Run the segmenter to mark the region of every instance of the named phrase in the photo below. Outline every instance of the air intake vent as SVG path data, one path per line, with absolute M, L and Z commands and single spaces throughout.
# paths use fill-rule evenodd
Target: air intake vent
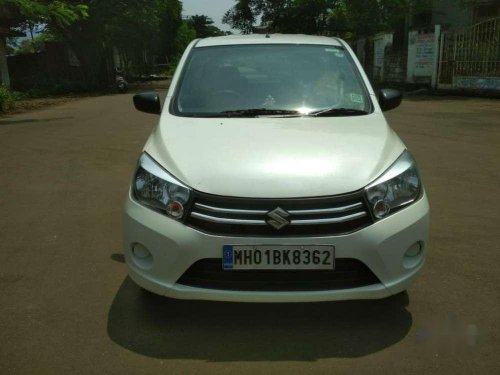
M 201 260 L 193 264 L 176 283 L 188 286 L 220 290 L 251 291 L 314 291 L 347 289 L 376 284 L 381 282 L 366 265 L 360 261 L 355 259 L 340 258 L 336 259 L 336 269 L 327 271 L 309 270 L 278 271 L 272 270 L 228 271 L 222 270 L 222 259 L 211 258 Z

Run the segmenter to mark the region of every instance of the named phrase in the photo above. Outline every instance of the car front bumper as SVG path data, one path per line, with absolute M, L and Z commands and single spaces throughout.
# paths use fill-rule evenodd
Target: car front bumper
M 406 290 L 423 265 L 425 258 L 429 224 L 429 205 L 425 193 L 422 198 L 410 206 L 390 216 L 356 232 L 347 235 L 314 237 L 232 237 L 212 235 L 203 233 L 142 206 L 129 195 L 126 203 L 124 222 L 124 251 L 130 277 L 140 286 L 154 293 L 174 298 L 244 302 L 307 302 L 358 299 L 375 299 L 387 297 Z M 364 263 L 379 279 L 380 283 L 355 288 L 315 291 L 296 291 L 278 292 L 219 290 L 186 286 L 175 283 L 191 265 L 199 260 L 209 258 L 221 258 L 223 246 L 228 244 L 265 245 L 283 244 L 306 245 L 335 245 L 335 257 L 357 259 Z M 146 262 L 136 257 L 131 249 L 138 245 L 147 249 L 153 256 Z M 408 249 L 418 242 L 422 249 L 419 255 L 411 257 L 404 256 Z

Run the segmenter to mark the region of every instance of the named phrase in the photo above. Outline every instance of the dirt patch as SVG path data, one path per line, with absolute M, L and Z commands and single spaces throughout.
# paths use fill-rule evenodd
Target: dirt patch
M 23 113 L 42 109 L 53 106 L 62 104 L 84 98 L 111 95 L 117 94 L 116 90 L 112 89 L 87 93 L 67 94 L 69 95 L 50 97 L 29 99 L 16 101 L 13 103 L 13 107 L 4 113 L 0 113 L 0 117 L 3 115 L 7 115 Z M 145 91 L 163 91 L 167 89 L 170 83 L 169 79 L 164 81 L 157 81 L 145 82 L 130 84 L 129 88 L 129 92 L 134 93 Z
M 42 98 L 16 101 L 13 106 L 13 108 L 9 110 L 6 114 L 17 114 L 45 108 L 47 107 L 61 104 L 78 99 L 79 98 L 74 96 L 72 97 Z

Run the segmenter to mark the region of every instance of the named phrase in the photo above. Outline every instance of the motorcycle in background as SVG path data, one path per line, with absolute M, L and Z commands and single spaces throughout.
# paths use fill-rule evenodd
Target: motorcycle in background
M 128 83 L 123 76 L 119 75 L 117 75 L 116 78 L 116 87 L 119 93 L 126 93 L 128 90 Z
M 115 74 L 115 84 L 118 91 L 118 92 L 122 93 L 126 93 L 128 90 L 129 83 L 126 81 L 123 75 L 123 73 L 121 69 L 117 68 Z

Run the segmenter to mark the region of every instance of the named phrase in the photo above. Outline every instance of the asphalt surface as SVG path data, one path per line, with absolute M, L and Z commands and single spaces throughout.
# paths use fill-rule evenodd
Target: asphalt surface
M 171 300 L 142 293 L 127 277 L 121 247 L 121 218 L 123 202 L 138 155 L 158 117 L 134 111 L 130 95 L 111 95 L 74 101 L 44 110 L 0 118 L 0 374 L 193 374 L 278 373 L 287 374 L 318 373 L 383 374 L 394 373 L 500 374 L 500 271 L 500 102 L 495 100 L 439 97 L 408 100 L 398 109 L 388 113 L 389 120 L 418 160 L 432 207 L 431 239 L 426 267 L 406 295 L 379 301 L 280 305 L 215 303 Z

